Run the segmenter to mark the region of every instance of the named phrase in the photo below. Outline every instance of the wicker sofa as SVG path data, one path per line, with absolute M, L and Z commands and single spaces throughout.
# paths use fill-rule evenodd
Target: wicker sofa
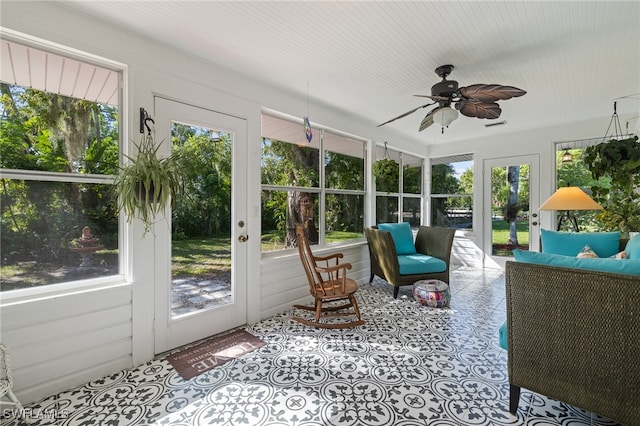
M 521 387 L 573 405 L 628 425 L 640 425 L 640 276 L 509 261 L 505 268 L 508 360 L 508 372 L 510 387 L 510 412 L 516 413 L 518 406 Z

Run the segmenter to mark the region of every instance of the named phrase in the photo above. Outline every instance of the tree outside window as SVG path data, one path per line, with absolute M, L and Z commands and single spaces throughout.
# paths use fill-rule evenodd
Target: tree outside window
M 115 196 L 110 188 L 119 163 L 119 109 L 117 104 L 107 104 L 18 85 L 13 82 L 1 81 L 0 88 L 2 96 L 0 106 L 0 246 L 1 256 L 0 290 L 5 291 L 119 274 L 118 219 Z
M 330 130 L 314 128 L 311 142 L 306 141 L 304 124 L 263 114 L 262 165 L 262 251 L 273 251 L 296 247 L 295 224 L 303 224 L 312 245 L 343 241 L 362 237 L 364 226 L 365 142 L 348 138 Z
M 431 226 L 449 227 L 459 229 L 472 229 L 473 223 L 473 159 L 472 154 L 432 159 L 431 174 Z
M 381 160 L 388 172 L 384 173 L 374 173 L 376 192 L 376 223 L 385 223 L 408 222 L 414 230 L 421 225 L 422 205 L 423 159 L 412 155 L 385 147 L 377 147 L 376 154 L 377 162 Z M 397 179 L 396 173 L 392 171 L 391 166 L 397 167 Z

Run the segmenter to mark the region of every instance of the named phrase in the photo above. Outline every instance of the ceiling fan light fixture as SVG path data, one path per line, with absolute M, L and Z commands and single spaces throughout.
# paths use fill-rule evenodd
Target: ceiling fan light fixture
M 456 119 L 457 119 L 459 114 L 457 110 L 454 109 L 449 106 L 447 106 L 439 109 L 434 113 L 433 117 L 433 121 L 439 124 L 443 127 L 447 127 Z

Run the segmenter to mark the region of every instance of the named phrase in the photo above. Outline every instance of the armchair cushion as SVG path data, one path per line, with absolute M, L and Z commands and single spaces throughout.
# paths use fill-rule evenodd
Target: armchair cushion
M 407 221 L 400 223 L 382 223 L 378 225 L 378 229 L 390 232 L 395 245 L 397 254 L 400 255 L 415 254 L 416 250 L 410 225 Z
M 443 260 L 431 256 L 420 254 L 406 254 L 404 255 L 398 255 L 399 274 L 404 275 L 410 275 L 443 272 L 447 270 L 447 263 Z

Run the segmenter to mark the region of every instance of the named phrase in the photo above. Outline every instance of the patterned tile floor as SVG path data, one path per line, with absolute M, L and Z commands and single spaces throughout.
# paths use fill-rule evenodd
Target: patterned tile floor
M 379 280 L 361 286 L 358 297 L 366 325 L 354 329 L 338 330 L 313 329 L 291 321 L 292 312 L 283 313 L 245 328 L 267 342 L 266 346 L 188 381 L 183 380 L 164 358 L 111 375 L 50 397 L 26 407 L 27 418 L 22 421 L 5 421 L 2 425 L 228 425 L 305 426 L 345 425 L 359 426 L 550 425 L 617 425 L 609 420 L 523 389 L 517 415 L 508 413 L 508 390 L 505 353 L 498 345 L 498 329 L 504 320 L 504 278 L 500 270 L 476 271 L 458 269 L 452 273 L 452 307 L 443 309 L 421 307 L 412 299 L 408 287 L 402 289 L 400 299 L 393 300 L 391 286 Z

